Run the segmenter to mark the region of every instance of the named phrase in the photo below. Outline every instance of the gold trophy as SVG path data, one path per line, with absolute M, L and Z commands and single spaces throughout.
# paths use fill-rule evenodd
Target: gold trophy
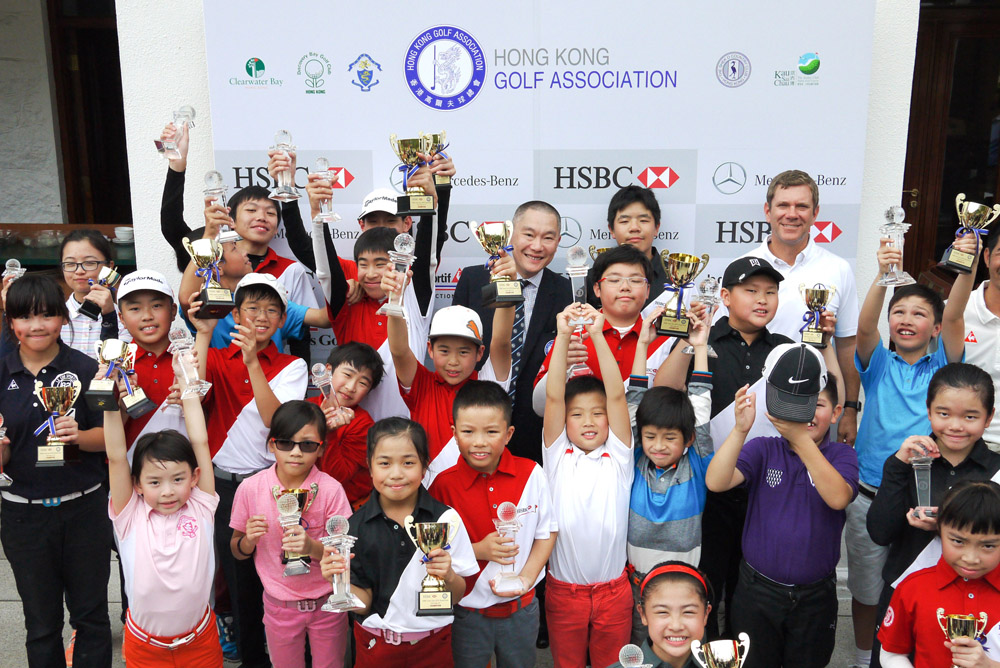
M 809 289 L 804 283 L 799 286 L 800 294 L 807 307 L 808 311 L 804 314 L 803 319 L 805 323 L 800 329 L 802 342 L 813 346 L 819 349 L 823 349 L 827 347 L 823 340 L 823 332 L 820 325 L 821 316 L 827 305 L 832 299 L 836 292 L 836 287 L 832 285 L 827 286 L 822 283 L 817 283 Z
M 443 129 L 440 133 L 421 133 L 421 138 L 429 142 L 429 150 L 428 155 L 432 157 L 438 155 L 446 159 L 449 157 L 443 152 L 449 145 L 446 139 L 446 133 Z M 451 189 L 451 176 L 439 175 L 435 174 L 434 181 L 436 189 L 440 191 Z
M 129 377 L 135 377 L 134 364 L 138 347 L 135 343 L 124 344 L 124 351 L 121 356 L 119 364 L 120 374 L 126 389 L 126 394 L 121 400 L 129 417 L 135 419 L 144 415 L 157 407 L 155 403 L 147 397 L 142 389 Z
M 981 247 L 983 238 L 987 233 L 986 229 L 1000 214 L 1000 202 L 992 207 L 982 204 L 966 201 L 964 192 L 956 196 L 956 209 L 961 225 L 956 234 L 956 239 L 970 233 L 977 235 L 977 245 Z M 958 273 L 972 273 L 975 255 L 955 250 L 952 244 L 945 252 L 940 264 Z
M 610 249 L 609 247 L 600 248 L 594 245 L 589 245 L 589 252 L 592 260 L 596 261 L 600 255 Z
M 198 268 L 195 274 L 205 280 L 205 285 L 198 298 L 203 304 L 195 316 L 200 319 L 216 319 L 224 317 L 234 309 L 235 303 L 231 291 L 223 287 L 219 281 L 221 277 L 219 265 L 223 253 L 223 249 L 220 243 L 213 239 L 198 239 L 192 242 L 185 238 L 183 241 L 185 248 Z
M 424 163 L 418 154 L 429 155 L 431 148 L 429 135 L 421 135 L 417 138 L 409 139 L 398 139 L 396 134 L 390 134 L 390 143 L 395 153 L 402 163 L 399 169 L 403 172 L 403 186 L 407 194 L 397 197 L 397 215 L 402 217 L 427 214 L 431 215 L 435 213 L 432 195 L 427 195 L 421 187 L 417 186 L 409 187 L 408 181 Z
M 117 286 L 123 276 L 114 269 L 106 266 L 101 268 L 96 283 L 103 286 L 113 289 Z M 84 299 L 79 308 L 80 313 L 95 321 L 100 320 L 102 316 L 101 308 L 95 301 Z
M 312 504 L 318 491 L 318 483 L 312 483 L 309 489 L 299 488 L 283 490 L 276 485 L 272 488 L 272 493 L 276 501 L 279 515 L 279 523 L 283 531 L 287 528 L 300 525 L 301 516 Z M 304 554 L 297 554 L 282 551 L 282 563 L 286 565 L 283 575 L 287 576 L 302 575 L 310 573 L 311 556 Z
M 501 248 L 509 253 L 513 250 L 510 242 L 513 232 L 513 223 L 509 220 L 478 223 L 470 220 L 469 225 L 475 238 L 479 244 L 490 256 L 489 260 L 498 260 Z M 481 301 L 483 306 L 492 308 L 505 307 L 512 307 L 524 301 L 521 283 L 501 275 L 493 275 L 487 285 L 483 286 Z
M 987 613 L 980 611 L 978 621 L 973 614 L 945 614 L 944 608 L 937 608 L 936 613 L 938 623 L 948 640 L 953 640 L 963 637 L 977 639 L 985 632 L 988 621 Z
M 50 413 L 48 419 L 34 432 L 38 435 L 47 428 L 49 432 L 44 446 L 40 445 L 37 450 L 37 467 L 54 466 L 62 466 L 68 461 L 77 461 L 79 457 L 79 447 L 77 443 L 65 443 L 56 436 L 55 418 L 67 415 L 81 392 L 82 385 L 76 377 L 69 374 L 73 379 L 62 380 L 60 375 L 53 380 L 54 386 L 44 387 L 41 381 L 36 380 L 34 394 Z
M 99 363 L 108 365 L 103 378 L 92 380 L 85 395 L 87 406 L 93 411 L 111 411 L 118 410 L 118 404 L 115 397 L 116 375 L 121 369 L 122 358 L 126 356 L 128 351 L 124 342 L 117 339 L 108 339 L 94 343 Z
M 423 562 L 429 561 L 426 555 L 437 549 L 448 549 L 458 530 L 459 520 L 456 512 L 450 509 L 443 514 L 438 522 L 414 522 L 411 515 L 404 520 L 404 528 L 418 549 L 424 554 Z M 453 611 L 452 593 L 447 589 L 445 581 L 428 573 L 423 579 L 418 593 L 416 616 L 452 615 Z
M 718 640 L 703 644 L 697 639 L 691 642 L 691 653 L 697 664 L 703 668 L 740 668 L 745 662 L 749 650 L 750 640 L 745 632 L 738 635 L 739 640 Z
M 684 253 L 670 253 L 666 249 L 660 254 L 665 267 L 666 275 L 665 291 L 675 293 L 666 300 L 664 315 L 657 320 L 656 330 L 658 335 L 685 338 L 690 334 L 690 320 L 687 316 L 684 301 L 684 290 L 694 287 L 693 281 L 706 268 L 710 258 L 708 254 L 704 254 L 700 257 Z

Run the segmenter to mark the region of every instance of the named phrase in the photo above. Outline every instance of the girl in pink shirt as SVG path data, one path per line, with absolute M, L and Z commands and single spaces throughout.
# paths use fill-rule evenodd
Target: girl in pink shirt
M 342 668 L 347 638 L 347 615 L 322 611 L 321 607 L 332 591 L 331 584 L 322 577 L 319 563 L 323 555 L 323 546 L 319 539 L 325 534 L 325 523 L 332 515 L 351 516 L 351 507 L 341 484 L 316 467 L 322 455 L 327 429 L 326 418 L 320 406 L 296 399 L 280 406 L 272 417 L 267 444 L 276 461 L 274 465 L 244 480 L 236 491 L 230 521 L 233 532 L 230 549 L 237 560 L 252 558 L 264 588 L 264 623 L 270 660 L 276 668 L 304 668 L 307 634 L 314 668 Z M 279 514 L 279 500 L 291 494 L 298 503 L 296 513 Z
M 109 512 L 119 547 L 129 602 L 124 631 L 123 657 L 130 668 L 183 665 L 221 668 L 223 660 L 214 615 L 208 604 L 215 572 L 214 545 L 214 514 L 218 503 L 204 415 L 197 393 L 182 400 L 189 440 L 173 429 L 144 435 L 136 442 L 131 469 L 126 457 L 126 438 L 119 410 L 105 412 L 105 434 L 111 492 Z M 124 383 L 118 381 L 119 396 L 124 396 Z M 183 373 L 177 381 L 184 392 Z M 107 366 L 102 366 L 97 377 L 102 378 Z

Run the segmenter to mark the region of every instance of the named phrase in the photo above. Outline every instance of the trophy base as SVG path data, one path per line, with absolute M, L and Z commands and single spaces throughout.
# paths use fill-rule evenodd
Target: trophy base
M 0 488 L 4 488 L 9 487 L 13 484 L 13 479 L 5 473 L 0 473 Z
M 974 255 L 956 250 L 950 247 L 945 252 L 942 261 L 938 264 L 957 273 L 967 274 L 971 274 L 976 259 Z
M 808 328 L 801 333 L 801 341 L 818 349 L 824 349 L 828 346 L 823 341 L 823 334 L 822 330 Z
M 348 612 L 354 610 L 363 608 L 364 604 L 357 596 L 349 592 L 342 594 L 332 594 L 320 609 L 327 612 Z
M 524 302 L 521 283 L 519 281 L 507 280 L 502 280 L 488 283 L 483 287 L 481 293 L 481 302 L 484 307 L 495 308 L 508 308 Z
M 908 285 L 916 283 L 916 280 L 906 272 L 897 270 L 898 271 L 886 273 L 877 283 L 878 285 L 887 287 Z
M 429 195 L 409 194 L 397 197 L 397 215 L 401 217 L 428 215 L 436 215 L 433 202 L 433 197 Z
M 284 577 L 304 575 L 310 573 L 310 565 L 301 559 L 293 559 L 288 561 L 283 572 Z
M 203 289 L 199 295 L 198 300 L 203 303 L 196 315 L 198 319 L 220 319 L 232 312 L 235 307 L 232 292 L 224 288 L 211 287 Z
M 593 376 L 595 375 L 591 369 L 585 364 L 574 364 L 567 369 L 567 380 L 578 377 L 585 376 Z
M 454 611 L 453 609 L 452 594 L 450 591 L 420 591 L 418 594 L 417 616 L 437 616 L 452 615 Z
M 75 443 L 64 443 L 60 441 L 49 439 L 44 446 L 38 446 L 37 453 L 36 467 L 53 467 L 62 466 L 70 462 L 75 462 L 79 461 L 79 446 Z
M 439 195 L 450 192 L 452 187 L 451 176 L 445 176 L 435 175 L 434 177 L 435 187 Z
M 687 338 L 690 332 L 690 319 L 684 316 L 679 318 L 665 315 L 659 318 L 656 324 L 656 333 L 661 336 L 670 336 L 678 338 Z
M 405 317 L 405 311 L 403 306 L 386 301 L 376 312 L 379 315 Z
M 133 394 L 125 396 L 122 401 L 125 407 L 126 412 L 130 418 L 135 419 L 140 417 L 153 410 L 157 407 L 155 403 L 147 397 L 142 389 L 135 389 Z M 113 408 L 105 410 L 115 410 Z
M 78 310 L 80 314 L 84 315 L 94 321 L 100 320 L 102 316 L 101 307 L 96 302 L 85 299 L 80 305 Z
M 115 381 L 108 379 L 92 380 L 88 391 L 84 396 L 88 408 L 94 411 L 113 411 L 118 410 L 118 403 L 115 398 Z
M 524 585 L 520 578 L 516 573 L 507 572 L 503 572 L 494 577 L 493 581 L 494 587 L 497 593 L 511 593 L 523 590 Z
M 195 396 L 204 397 L 211 387 L 213 383 L 199 379 L 188 384 L 181 396 L 181 400 Z
M 330 225 L 337 222 L 342 219 L 338 214 L 331 212 L 323 213 L 321 212 L 312 219 L 314 223 Z
M 707 357 L 712 358 L 718 358 L 718 355 L 710 344 L 707 348 Z M 695 355 L 695 350 L 693 346 L 689 345 L 682 350 L 683 354 L 691 355 Z
M 301 194 L 298 189 L 292 186 L 279 186 L 272 190 L 269 196 L 272 199 L 282 202 L 289 202 L 297 200 L 301 198 Z

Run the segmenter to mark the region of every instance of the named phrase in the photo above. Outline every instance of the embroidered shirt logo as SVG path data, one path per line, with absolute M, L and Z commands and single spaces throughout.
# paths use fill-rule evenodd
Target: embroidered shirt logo
M 965 337 L 965 342 L 970 343 L 978 343 L 978 341 L 973 331 L 970 330 L 966 338 Z
M 772 488 L 776 487 L 781 482 L 783 473 L 781 470 L 773 469 L 767 469 L 766 480 L 767 484 Z
M 894 609 L 890 606 L 887 610 L 886 614 L 883 620 L 883 627 L 889 627 L 893 624 L 894 620 Z
M 177 529 L 183 537 L 190 538 L 195 538 L 198 530 L 197 520 L 193 517 L 186 515 L 182 515 L 178 520 L 177 525 Z
M 7 388 L 8 391 L 12 390 L 16 390 L 20 388 L 19 387 L 16 382 L 13 378 Z

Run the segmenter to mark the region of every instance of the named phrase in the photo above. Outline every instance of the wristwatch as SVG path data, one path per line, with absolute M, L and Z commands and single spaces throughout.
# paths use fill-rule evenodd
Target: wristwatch
M 856 410 L 856 412 L 861 413 L 862 403 L 859 401 L 844 401 L 844 408 L 852 408 Z

